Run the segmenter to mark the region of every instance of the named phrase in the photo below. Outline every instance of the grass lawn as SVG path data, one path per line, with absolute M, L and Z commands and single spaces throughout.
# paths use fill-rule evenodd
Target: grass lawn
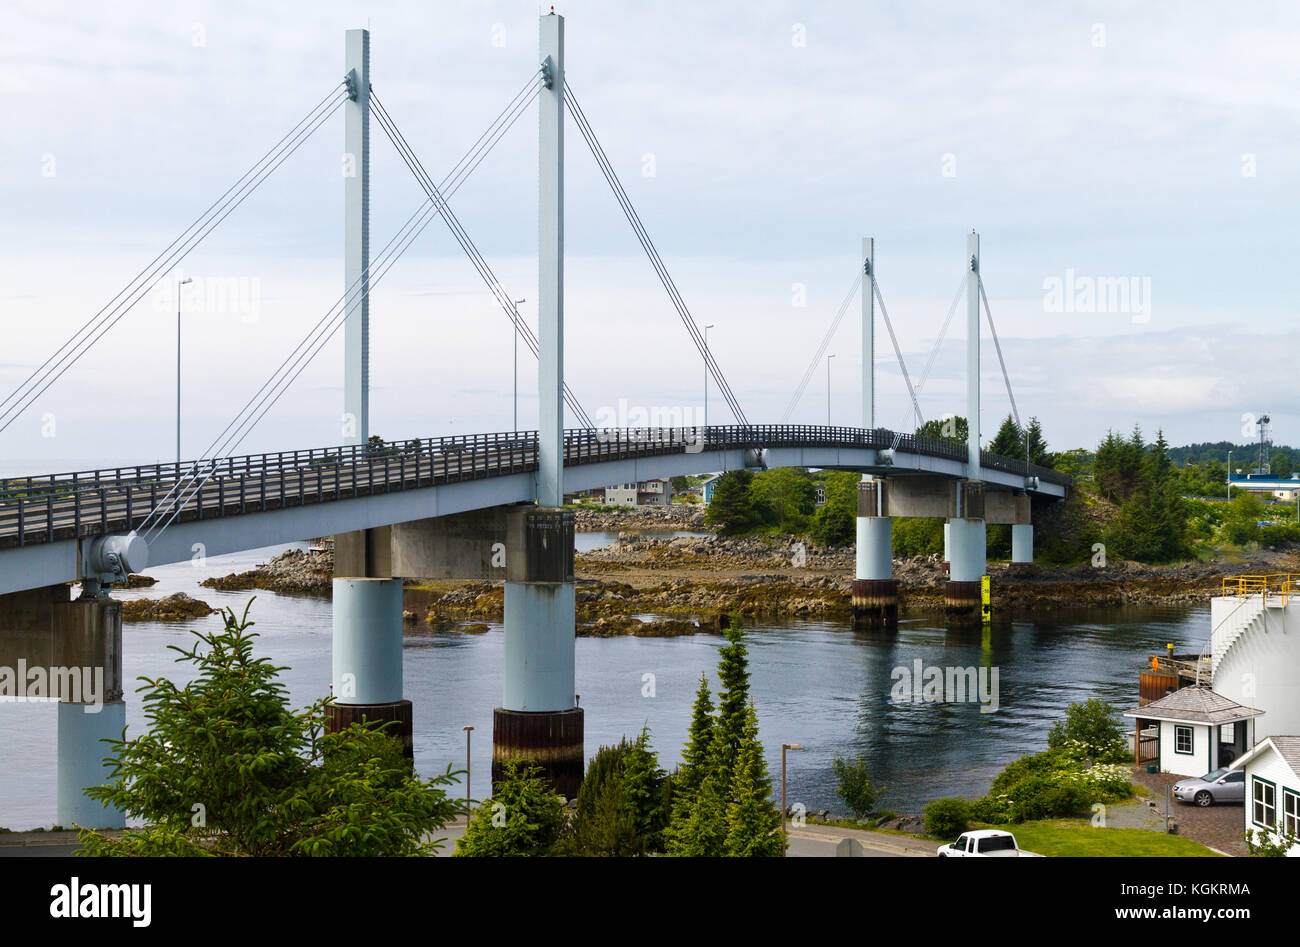
M 1087 819 L 1034 821 L 1008 826 L 978 826 L 1011 830 L 1022 849 L 1047 856 L 1116 857 L 1166 856 L 1171 857 L 1219 857 L 1215 852 L 1187 838 L 1134 828 L 1094 828 Z

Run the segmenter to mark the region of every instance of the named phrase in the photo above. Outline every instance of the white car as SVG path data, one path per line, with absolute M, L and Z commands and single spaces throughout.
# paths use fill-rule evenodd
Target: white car
M 1021 850 L 1012 833 L 1000 830 L 977 830 L 964 833 L 955 842 L 938 847 L 937 853 L 938 857 L 1044 857 L 1039 854 Z

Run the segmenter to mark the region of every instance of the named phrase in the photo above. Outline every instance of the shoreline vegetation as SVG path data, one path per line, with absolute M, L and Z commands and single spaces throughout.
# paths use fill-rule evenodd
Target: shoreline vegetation
M 667 536 L 654 534 L 704 531 L 700 509 L 681 503 L 669 509 L 577 509 L 577 529 L 618 533 L 614 543 L 575 556 L 578 635 L 601 637 L 620 635 L 671 636 L 722 631 L 731 613 L 746 618 L 786 618 L 841 621 L 850 618 L 854 552 L 851 546 L 819 546 L 806 536 Z M 1203 605 L 1221 589 L 1223 578 L 1244 573 L 1300 571 L 1300 556 L 1287 548 L 1240 551 L 1210 559 L 1155 566 L 1111 558 L 1103 566 L 989 563 L 995 612 L 1018 617 L 1068 608 L 1181 605 Z M 502 580 L 408 580 L 404 596 L 407 627 L 435 625 L 482 632 L 484 622 L 502 620 L 504 591 Z M 267 590 L 288 594 L 329 598 L 333 574 L 333 553 L 291 549 L 252 570 L 204 580 L 202 586 L 219 591 Z M 942 614 L 946 568 L 937 554 L 895 558 L 902 616 Z M 126 620 L 151 620 L 146 608 L 131 610 Z

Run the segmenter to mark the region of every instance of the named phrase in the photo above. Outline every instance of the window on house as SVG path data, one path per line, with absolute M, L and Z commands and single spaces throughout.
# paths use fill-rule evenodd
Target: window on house
M 1284 789 L 1284 811 L 1283 828 L 1284 832 L 1300 836 L 1300 794 Z
M 1175 726 L 1175 752 L 1182 754 L 1191 754 L 1193 751 L 1193 727 L 1184 725 Z
M 1276 823 L 1276 791 L 1273 785 L 1258 778 L 1254 778 L 1252 796 L 1252 819 L 1255 824 L 1272 828 Z

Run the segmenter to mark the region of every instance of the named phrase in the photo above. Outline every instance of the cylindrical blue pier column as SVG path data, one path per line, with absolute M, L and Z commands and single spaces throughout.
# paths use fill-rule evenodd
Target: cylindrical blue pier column
M 1032 563 L 1034 558 L 1033 524 L 1013 524 L 1011 528 L 1012 552 L 1011 562 L 1016 563 Z
M 58 706 L 57 733 L 58 748 L 57 769 L 57 822 L 67 829 L 75 825 L 87 828 L 118 829 L 125 827 L 125 817 L 121 811 L 89 798 L 84 793 L 85 788 L 106 784 L 110 775 L 110 766 L 104 762 L 111 749 L 105 739 L 121 739 L 126 722 L 124 701 L 116 700 L 96 706 L 87 704 L 60 702 Z
M 493 781 L 500 779 L 505 762 L 529 760 L 542 766 L 560 794 L 573 799 L 584 775 L 584 719 L 575 694 L 575 590 L 573 574 L 574 512 L 556 508 L 522 507 L 510 514 L 507 532 L 505 602 L 505 680 L 503 706 L 494 710 Z
M 403 699 L 402 620 L 402 580 L 398 578 L 336 578 L 333 582 L 332 701 L 330 708 L 332 730 L 342 729 L 354 722 L 369 721 L 392 722 L 385 732 L 401 741 L 408 758 L 413 755 L 413 723 L 411 702 Z
M 892 578 L 892 520 L 887 514 L 886 483 L 880 480 L 863 480 L 858 485 L 858 514 L 856 520 L 856 550 L 855 577 L 851 587 L 852 615 L 855 624 L 887 624 L 896 621 L 898 610 L 897 582 Z

